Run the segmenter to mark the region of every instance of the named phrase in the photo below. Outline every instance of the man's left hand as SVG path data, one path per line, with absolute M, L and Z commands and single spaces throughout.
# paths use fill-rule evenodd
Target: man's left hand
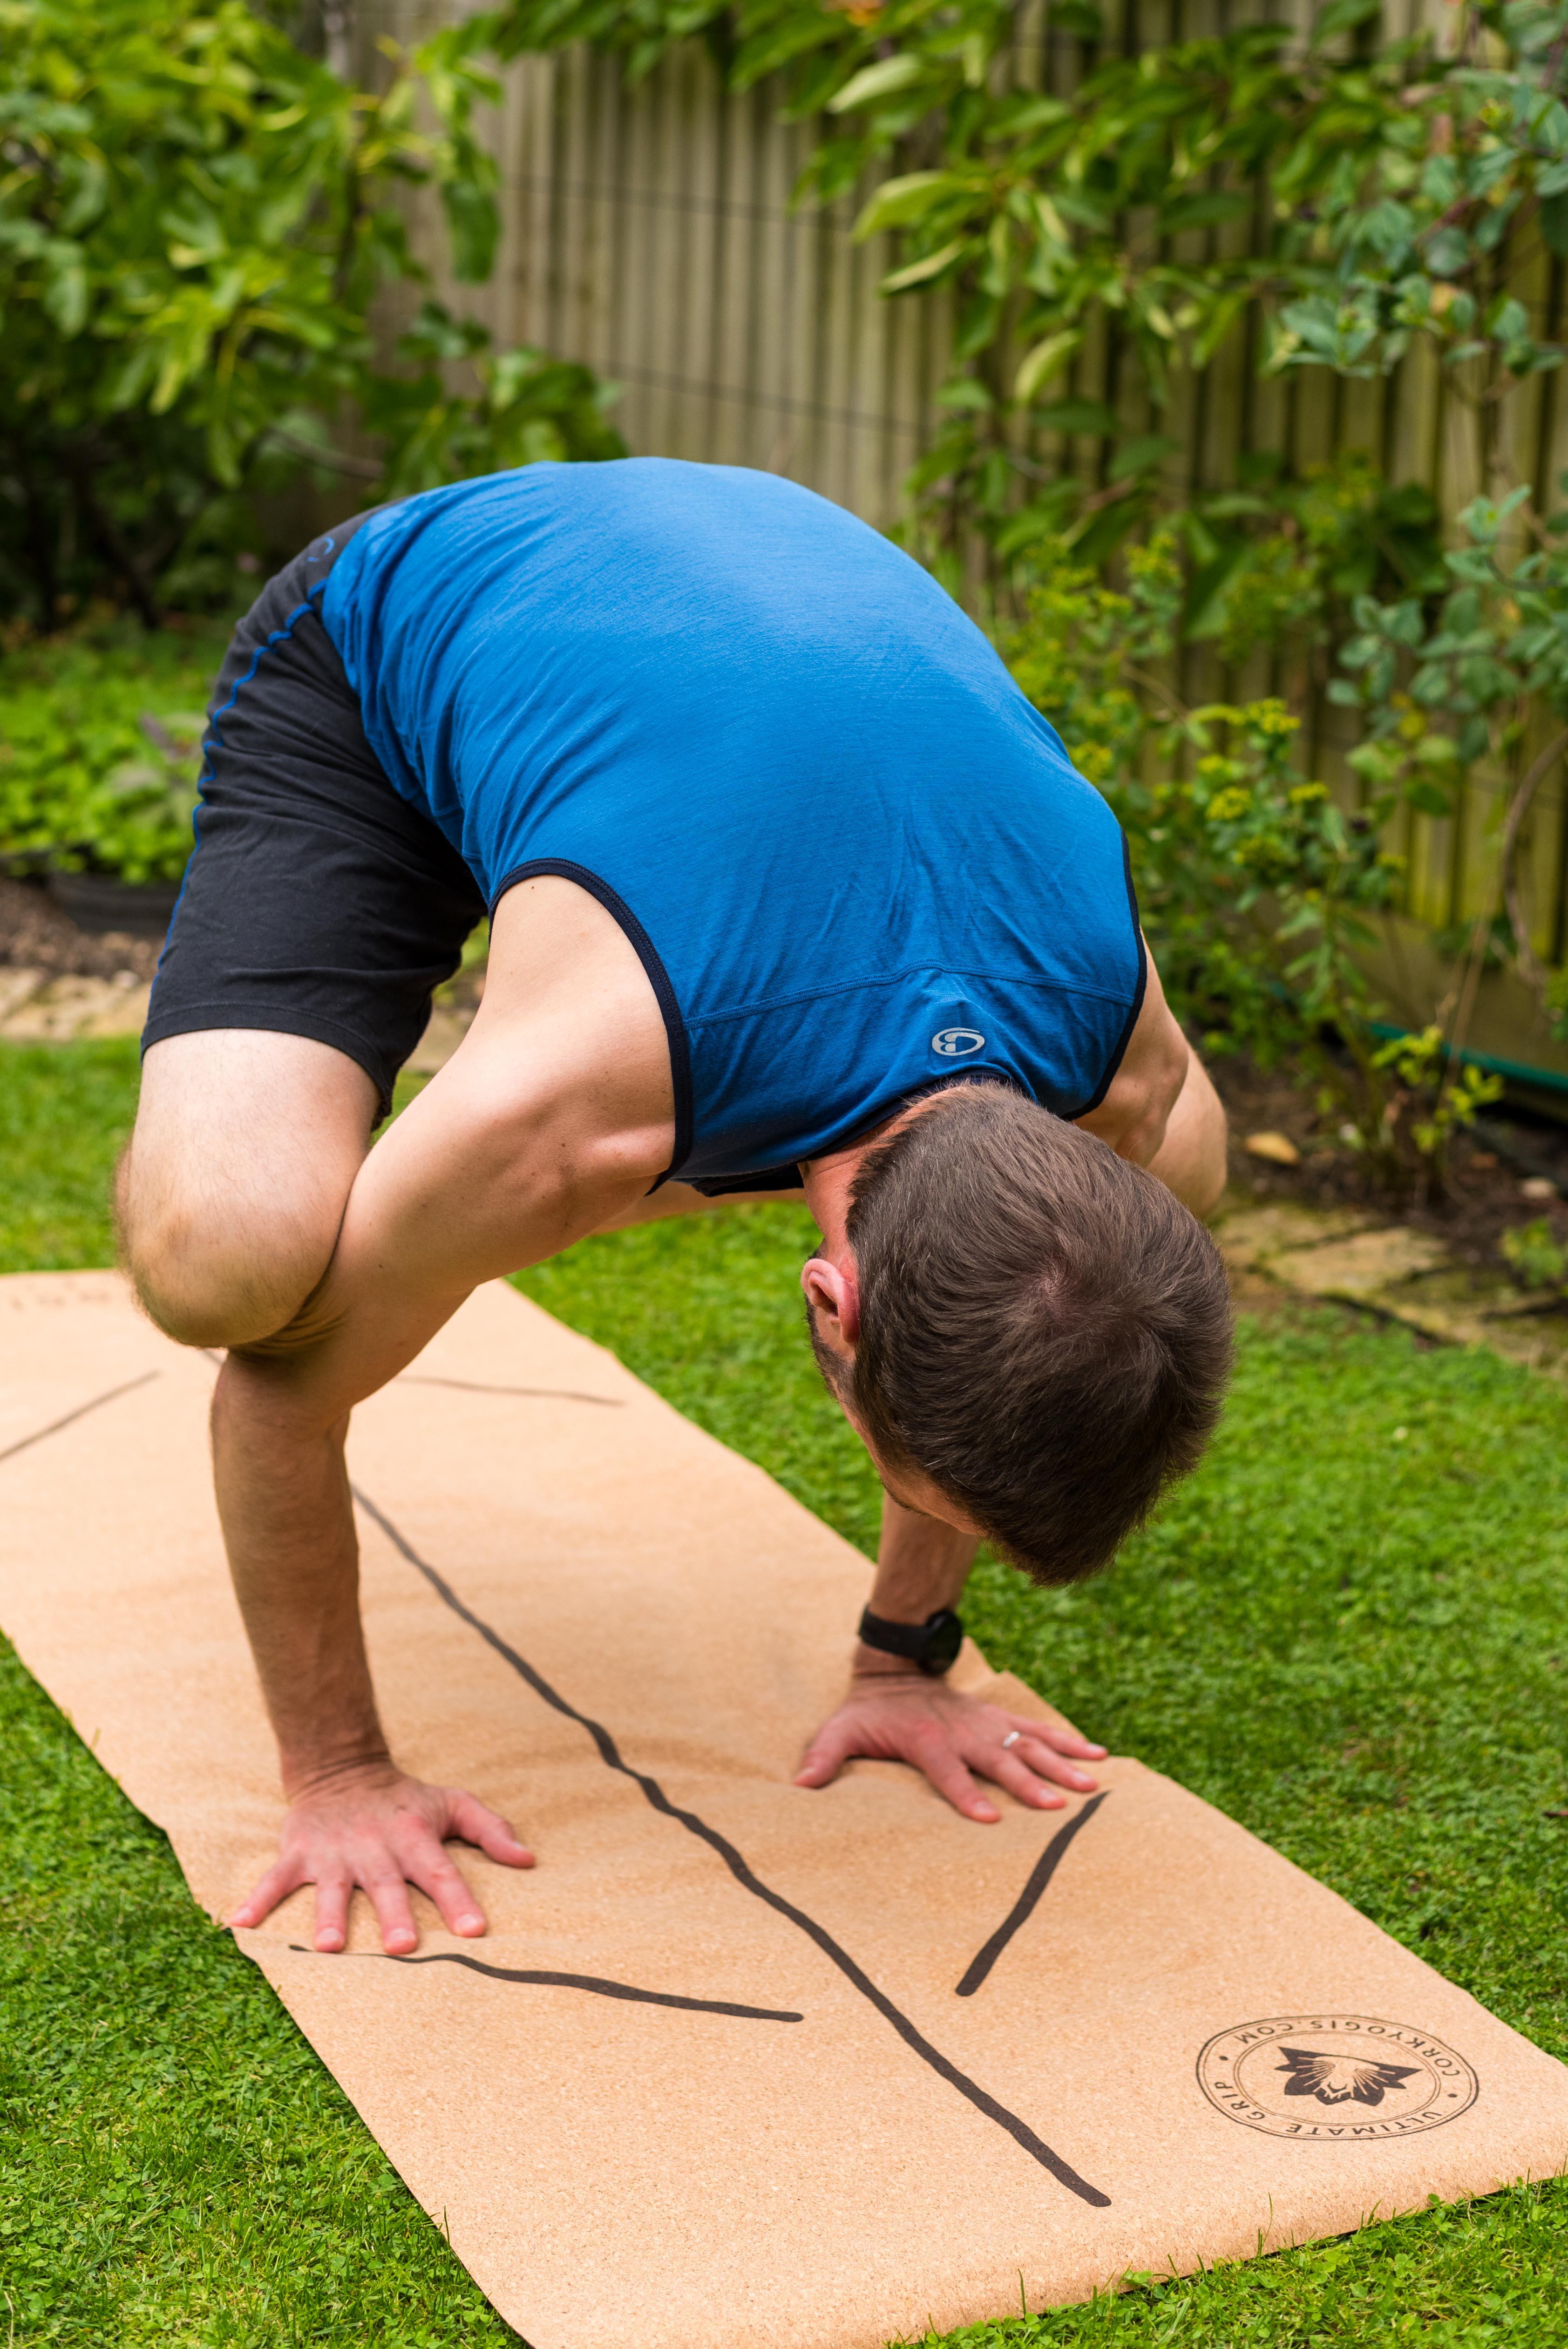
M 995 1823 L 1001 1814 L 975 1780 L 986 1778 L 1033 1808 L 1060 1808 L 1066 1799 L 1057 1787 L 1079 1794 L 1094 1791 L 1097 1782 L 1075 1764 L 1105 1758 L 1106 1750 L 1070 1730 L 1013 1713 L 917 1671 L 881 1670 L 854 1675 L 845 1702 L 820 1728 L 804 1755 L 794 1784 L 817 1789 L 830 1784 L 845 1761 L 856 1756 L 905 1762 L 916 1767 L 961 1815 L 978 1823 Z

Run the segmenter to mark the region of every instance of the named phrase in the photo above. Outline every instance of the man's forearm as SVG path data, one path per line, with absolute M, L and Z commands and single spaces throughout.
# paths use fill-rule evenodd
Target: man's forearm
M 287 1791 L 387 1759 L 365 1653 L 357 1606 L 357 1549 L 342 1446 L 352 1408 L 403 1370 L 480 1281 L 551 1253 L 637 1194 L 639 1177 L 613 1166 L 598 1183 L 573 1183 L 571 1140 L 524 1114 L 511 1123 L 494 1112 L 495 1052 L 477 1050 L 470 1037 L 465 1066 L 451 1063 L 371 1152 L 353 1182 L 328 1273 L 292 1324 L 274 1337 L 229 1357 L 213 1409 L 214 1463 L 220 1510 L 237 1593 L 277 1741 Z
M 288 1366 L 250 1362 L 236 1355 L 224 1365 L 213 1402 L 212 1429 L 216 1490 L 232 1578 L 278 1747 L 284 1792 L 291 1796 L 342 1772 L 386 1762 L 388 1749 L 378 1720 L 359 1619 L 357 1547 L 343 1449 L 346 1421 L 316 1431 L 299 1425 L 287 1407 Z

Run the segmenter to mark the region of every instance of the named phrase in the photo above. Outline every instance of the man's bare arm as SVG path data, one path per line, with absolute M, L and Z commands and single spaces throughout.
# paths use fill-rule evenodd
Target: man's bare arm
M 1148 1167 L 1198 1216 L 1208 1216 L 1219 1200 L 1226 1177 L 1226 1133 L 1223 1109 L 1197 1054 L 1191 1050 L 1166 1002 L 1157 969 L 1150 957 L 1144 1002 L 1120 1065 L 1102 1103 L 1078 1122 L 1129 1160 Z
M 528 1858 L 508 1826 L 469 1796 L 407 1779 L 395 1765 L 377 1711 L 358 1618 L 356 1547 L 342 1445 L 352 1405 L 397 1374 L 480 1281 L 553 1253 L 637 1200 L 667 1159 L 673 1125 L 667 1049 L 653 993 L 620 933 L 592 900 L 575 891 L 567 938 L 541 920 L 549 953 L 502 900 L 484 1006 L 459 1052 L 370 1153 L 354 1182 L 327 1277 L 287 1330 L 231 1355 L 220 1381 L 213 1415 L 215 1476 L 232 1570 L 276 1736 L 289 1811 L 279 1860 L 232 1920 L 253 1925 L 300 1883 L 317 1884 L 317 1948 L 342 1948 L 354 1886 L 371 1895 L 390 1952 L 415 1946 L 407 1882 L 428 1891 L 454 1931 L 483 1930 L 479 1905 L 441 1847 L 446 1836 L 462 1836 L 513 1866 Z M 581 956 L 570 953 L 573 923 L 588 933 Z
M 1168 1119 L 1161 1144 L 1147 1166 L 1196 1215 L 1204 1219 L 1212 1213 L 1223 1191 L 1227 1175 L 1227 1133 L 1225 1112 L 1204 1066 L 1196 1052 L 1191 1052 L 1182 1088 Z
M 731 1206 L 784 1201 L 799 1205 L 805 1203 L 803 1188 L 728 1192 L 711 1197 L 686 1183 L 672 1181 L 649 1193 L 595 1227 L 601 1232 L 614 1231 L 658 1220 L 689 1216 Z

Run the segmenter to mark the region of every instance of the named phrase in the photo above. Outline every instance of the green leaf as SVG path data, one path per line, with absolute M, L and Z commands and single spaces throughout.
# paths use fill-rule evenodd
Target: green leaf
M 500 218 L 495 201 L 487 188 L 465 180 L 445 181 L 440 191 L 452 246 L 454 275 L 462 283 L 478 283 L 487 280 L 492 268 L 500 233 Z
M 53 240 L 47 254 L 46 288 L 43 299 L 44 311 L 67 340 L 78 335 L 86 323 L 88 307 L 88 287 L 85 254 L 80 246 L 63 240 Z
M 1076 436 L 1109 437 L 1118 429 L 1118 420 L 1113 410 L 1104 404 L 1084 399 L 1068 398 L 1036 409 L 1033 420 L 1039 428 Z
M 1058 372 L 1082 343 L 1082 329 L 1070 328 L 1057 331 L 1035 345 L 1020 363 L 1015 380 L 1014 392 L 1016 399 L 1022 405 L 1027 405 L 1038 390 Z
M 1320 12 L 1314 25 L 1313 36 L 1315 43 L 1322 43 L 1381 16 L 1381 0 L 1328 0 L 1328 4 Z
M 828 102 L 826 111 L 836 115 L 865 106 L 910 88 L 927 75 L 928 68 L 923 60 L 907 52 L 862 67 Z
M 1453 277 L 1469 265 L 1473 256 L 1470 243 L 1461 231 L 1452 227 L 1440 230 L 1428 241 L 1425 250 L 1426 264 L 1431 274 L 1440 278 Z
M 930 282 L 946 269 L 968 249 L 970 240 L 961 236 L 951 241 L 934 254 L 923 257 L 884 276 L 880 282 L 880 291 L 885 294 L 896 294 Z
M 976 378 L 965 377 L 955 379 L 942 387 L 935 395 L 936 405 L 951 410 L 968 410 L 979 413 L 989 412 L 994 405 L 991 394 Z
M 1108 479 L 1113 481 L 1129 480 L 1159 468 L 1166 458 L 1179 451 L 1181 443 L 1165 436 L 1147 435 L 1130 440 L 1117 450 L 1108 470 Z
M 1227 338 L 1252 297 L 1250 289 L 1243 289 L 1229 295 L 1216 304 L 1209 318 L 1194 340 L 1193 348 L 1193 363 L 1200 368 L 1206 367 Z
M 1050 0 L 1049 21 L 1053 29 L 1088 42 L 1099 42 L 1104 38 L 1105 27 L 1101 10 L 1090 0 Z
M 881 231 L 904 226 L 921 219 L 944 193 L 964 184 L 954 174 L 945 171 L 927 171 L 894 177 L 884 181 L 864 206 L 855 222 L 852 233 L 856 242 L 861 242 Z

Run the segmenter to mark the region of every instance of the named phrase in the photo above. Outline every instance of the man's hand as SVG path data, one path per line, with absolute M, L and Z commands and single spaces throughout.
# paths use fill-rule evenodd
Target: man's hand
M 404 1955 L 417 1948 L 418 1937 L 407 1892 L 410 1882 L 429 1897 L 449 1930 L 465 1937 L 483 1934 L 486 1920 L 462 1875 L 443 1848 L 446 1837 L 462 1839 L 503 1866 L 531 1867 L 534 1859 L 506 1822 L 467 1792 L 426 1785 L 387 1765 L 344 1773 L 295 1796 L 285 1818 L 279 1857 L 228 1921 L 233 1926 L 257 1927 L 281 1900 L 307 1882 L 316 1885 L 314 1947 L 322 1953 L 345 1948 L 350 1899 L 356 1885 L 369 1896 L 380 1924 L 383 1949 L 388 1955 Z
M 883 1669 L 855 1675 L 845 1701 L 818 1733 L 802 1759 L 794 1784 L 813 1788 L 829 1785 L 845 1761 L 854 1756 L 906 1762 L 918 1768 L 961 1815 L 979 1823 L 995 1823 L 1001 1814 L 976 1783 L 976 1772 L 1034 1808 L 1058 1808 L 1065 1802 L 1057 1786 L 1087 1794 L 1097 1783 L 1074 1763 L 1104 1759 L 1106 1750 L 1072 1732 L 1012 1713 L 919 1672 Z

